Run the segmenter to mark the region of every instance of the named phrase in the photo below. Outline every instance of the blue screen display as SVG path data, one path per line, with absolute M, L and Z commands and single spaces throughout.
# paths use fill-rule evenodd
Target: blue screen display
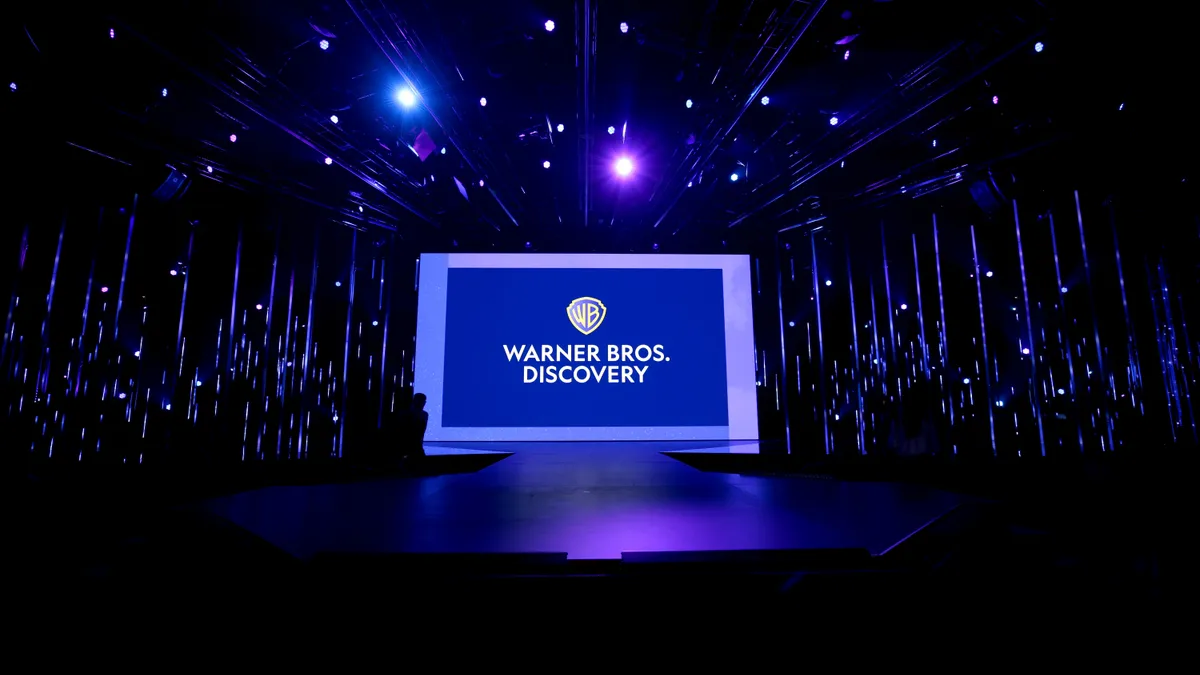
M 445 343 L 440 426 L 446 428 L 653 427 L 728 427 L 729 421 L 724 293 L 721 269 L 488 268 L 449 268 L 445 280 Z

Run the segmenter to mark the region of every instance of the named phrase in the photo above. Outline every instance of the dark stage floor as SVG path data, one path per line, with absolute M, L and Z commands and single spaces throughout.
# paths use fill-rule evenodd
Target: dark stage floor
M 649 443 L 601 443 L 457 444 L 429 448 L 430 453 L 513 452 L 511 456 L 476 473 L 416 478 L 387 478 L 340 484 L 270 487 L 209 500 L 202 507 L 302 559 L 318 553 L 566 553 L 573 559 L 619 558 L 623 552 L 712 551 L 780 549 L 861 548 L 878 555 L 962 502 L 961 496 L 913 485 L 795 478 L 737 476 L 702 472 L 665 455 L 662 451 L 756 452 L 757 444 Z

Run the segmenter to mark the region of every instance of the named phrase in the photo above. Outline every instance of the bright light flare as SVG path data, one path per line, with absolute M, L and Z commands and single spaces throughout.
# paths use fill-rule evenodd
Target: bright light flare
M 405 108 L 410 108 L 416 104 L 416 96 L 412 89 L 403 86 L 396 94 L 397 101 Z
M 621 157 L 614 163 L 614 169 L 617 175 L 623 178 L 629 177 L 632 174 L 634 167 L 632 160 L 627 157 Z
M 545 30 L 548 32 L 553 32 L 555 29 L 555 22 L 552 20 L 547 20 L 544 24 Z

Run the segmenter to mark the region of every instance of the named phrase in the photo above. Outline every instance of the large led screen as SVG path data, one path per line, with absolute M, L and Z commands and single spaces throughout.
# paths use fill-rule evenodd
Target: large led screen
M 429 418 L 426 441 L 752 440 L 758 439 L 749 259 L 745 256 L 701 255 L 425 254 L 420 259 L 414 390 L 427 394 Z

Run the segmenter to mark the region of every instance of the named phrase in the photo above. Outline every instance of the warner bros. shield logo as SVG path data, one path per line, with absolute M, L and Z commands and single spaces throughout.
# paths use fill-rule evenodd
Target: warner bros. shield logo
M 568 317 L 572 325 L 584 335 L 588 335 L 596 330 L 602 323 L 606 315 L 606 309 L 603 303 L 597 299 L 590 297 L 582 297 L 572 301 L 567 307 Z

